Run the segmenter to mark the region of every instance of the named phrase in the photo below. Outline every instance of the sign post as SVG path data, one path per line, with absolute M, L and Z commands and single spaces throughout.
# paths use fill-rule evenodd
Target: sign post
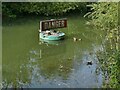
M 63 19 L 54 19 L 48 20 L 40 21 L 40 30 L 38 31 L 40 31 L 39 35 L 41 39 L 48 40 L 60 40 L 64 38 L 65 34 L 65 33 L 54 30 L 55 29 L 59 28 L 63 28 L 67 27 L 67 19 L 65 18 Z

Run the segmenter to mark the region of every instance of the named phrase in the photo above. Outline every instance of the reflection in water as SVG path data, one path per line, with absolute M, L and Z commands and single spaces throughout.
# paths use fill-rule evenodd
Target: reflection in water
M 4 88 L 9 87 L 18 87 L 25 88 L 23 87 L 36 88 L 86 88 L 86 87 L 90 88 L 95 87 L 93 88 L 101 87 L 102 83 L 102 73 L 99 67 L 99 63 L 95 54 L 97 50 L 102 49 L 99 45 L 99 37 L 96 32 L 100 33 L 98 31 L 94 32 L 91 30 L 94 30 L 84 26 L 84 20 L 81 20 L 80 26 L 79 23 L 78 23 L 80 19 L 79 17 L 74 18 L 68 18 L 68 27 L 65 32 L 68 37 L 64 38 L 66 39 L 61 41 L 55 42 L 43 42 L 38 41 L 38 37 L 36 35 L 38 34 L 37 29 L 37 24 L 33 25 L 33 21 L 31 21 L 29 26 L 28 28 L 28 24 L 25 24 L 21 26 L 5 27 L 3 27 L 3 39 L 3 86 Z M 78 41 L 74 42 L 72 38 L 73 37 L 82 38 L 82 41 Z M 87 65 L 87 61 L 92 61 L 92 65 Z M 74 33 L 71 36 L 70 32 Z M 72 25 L 76 23 L 76 26 Z M 83 28 L 79 31 L 77 31 L 81 28 Z M 16 33 L 20 33 L 17 36 Z M 23 27 L 27 29 L 24 30 Z M 25 34 L 23 32 L 26 30 Z
M 23 87 L 21 88 L 27 87 L 32 88 L 36 87 L 37 88 L 41 87 L 43 88 L 47 87 L 52 88 L 61 88 L 66 87 L 71 88 L 75 88 L 84 87 L 82 88 L 91 87 L 100 87 L 102 83 L 102 73 L 99 68 L 98 63 L 98 61 L 94 52 L 83 51 L 83 53 L 82 53 L 78 50 L 74 49 L 76 48 L 66 49 L 68 48 L 66 45 L 74 45 L 74 41 L 72 44 L 68 42 L 62 42 L 63 45 L 53 46 L 48 46 L 44 44 L 46 46 L 43 48 L 40 47 L 40 50 L 33 50 L 29 51 L 28 62 L 20 66 L 20 71 L 18 72 L 18 76 L 15 83 L 13 83 L 7 84 L 7 87 L 14 87 L 12 86 L 16 84 L 18 85 L 14 86 L 15 87 Z M 94 63 L 91 65 L 87 65 L 87 61 L 91 61 Z M 51 51 L 51 53 L 48 53 L 48 51 Z M 56 50 L 57 52 L 59 54 L 56 54 Z M 4 82 L 5 84 L 8 82 Z M 54 48 L 54 49 L 51 48 L 55 47 Z M 71 46 L 73 47 L 75 46 Z M 57 50 L 58 48 L 58 52 Z M 41 58 L 40 56 L 41 54 Z M 100 70 L 97 70 L 98 69 Z M 27 76 L 24 76 L 25 75 Z M 5 88 L 5 85 L 4 86 Z

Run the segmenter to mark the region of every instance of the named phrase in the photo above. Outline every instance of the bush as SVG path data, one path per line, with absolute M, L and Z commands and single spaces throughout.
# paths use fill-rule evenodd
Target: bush
M 17 15 L 26 13 L 29 14 L 34 14 L 41 15 L 39 14 L 46 15 L 60 15 L 68 12 L 72 10 L 77 10 L 75 9 L 83 11 L 87 10 L 86 9 L 86 3 L 84 2 L 85 3 L 73 2 L 18 2 L 20 3 L 16 2 L 4 2 L 2 6 L 3 14 L 3 15 L 11 17 L 16 17 Z
M 120 86 L 119 71 L 120 67 L 119 69 L 120 52 L 119 48 L 120 42 L 119 44 L 120 37 L 118 36 L 120 36 L 118 25 L 119 27 L 118 22 L 118 3 L 116 2 L 102 2 L 98 3 L 94 3 L 90 5 L 87 6 L 90 7 L 91 7 L 91 12 L 89 12 L 84 16 L 88 16 L 91 20 L 90 19 L 90 23 L 94 25 L 97 29 L 104 30 L 106 37 L 104 43 L 105 41 L 103 48 L 104 46 L 104 51 L 99 54 L 98 53 L 98 58 L 100 61 L 102 65 L 100 66 L 103 68 L 104 74 L 107 72 L 107 76 L 105 75 L 105 80 L 106 80 L 106 76 L 107 78 L 107 82 L 105 82 L 105 87 L 114 88 L 119 88 Z

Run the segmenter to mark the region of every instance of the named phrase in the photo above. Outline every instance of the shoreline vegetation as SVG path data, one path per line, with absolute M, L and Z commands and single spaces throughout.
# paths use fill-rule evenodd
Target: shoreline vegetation
M 91 18 L 90 23 L 96 27 L 96 28 L 104 31 L 105 33 L 105 41 L 103 41 L 103 45 L 104 51 L 98 52 L 97 55 L 99 60 L 101 64 L 101 67 L 104 73 L 104 82 L 103 87 L 106 88 L 120 88 L 120 60 L 119 62 L 120 58 L 120 49 L 119 51 L 120 45 L 120 36 L 119 27 L 118 23 L 119 23 L 118 19 L 119 11 L 119 3 L 112 2 L 106 3 L 108 2 L 100 2 L 102 3 L 97 3 L 89 5 L 87 6 L 91 7 L 91 11 L 93 12 L 89 12 L 84 16 L 89 16 L 87 17 Z
M 64 15 L 64 14 L 76 12 L 80 14 L 78 15 L 84 14 L 85 17 L 91 19 L 88 21 L 89 25 L 94 25 L 97 29 L 102 30 L 105 32 L 105 38 L 102 45 L 103 45 L 104 51 L 98 51 L 97 56 L 100 62 L 102 70 L 104 73 L 104 82 L 103 87 L 106 88 L 120 88 L 120 49 L 119 51 L 120 45 L 120 34 L 119 30 L 120 26 L 118 25 L 119 21 L 118 17 L 120 12 L 119 11 L 119 5 L 120 3 L 114 2 L 101 2 L 97 3 L 81 2 L 62 3 L 58 2 L 47 2 L 41 3 L 31 2 L 27 3 L 19 2 L 21 3 L 16 2 L 6 3 L 8 2 L 3 2 L 2 5 L 2 10 L 3 18 L 7 17 L 8 18 L 14 19 L 19 17 L 19 15 L 23 15 L 23 16 L 28 14 L 33 15 L 31 14 L 36 15 L 54 16 Z

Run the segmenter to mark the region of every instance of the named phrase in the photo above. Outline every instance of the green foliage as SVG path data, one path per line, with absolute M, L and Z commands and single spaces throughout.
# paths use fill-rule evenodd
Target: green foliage
M 0 15 L 2 12 L 2 4 L 0 0 Z
M 21 8 L 22 4 L 23 3 L 19 3 L 17 6 L 17 2 L 12 3 L 14 2 L 11 2 L 7 3 L 2 3 L 2 12 L 3 16 L 13 17 L 17 17 L 15 16 L 20 13 L 22 10 Z
M 72 10 L 77 10 L 75 9 L 82 10 L 86 10 L 85 7 L 86 7 L 86 3 L 70 2 L 22 2 L 16 3 L 18 2 L 11 3 L 13 2 L 9 3 L 11 2 L 8 3 L 4 2 L 2 6 L 4 7 L 2 7 L 3 11 L 3 15 L 5 15 L 11 17 L 15 17 L 17 15 L 22 14 L 20 13 L 24 14 L 24 13 L 28 14 L 32 13 L 30 14 L 34 14 L 41 15 L 39 14 L 44 15 L 59 15 L 63 14 Z
M 102 2 L 100 3 L 94 3 L 90 5 L 87 6 L 90 7 L 91 7 L 91 12 L 88 13 L 84 16 L 89 16 L 87 17 L 91 18 L 90 23 L 96 27 L 97 28 L 101 30 L 104 30 L 106 34 L 106 37 L 104 43 L 105 41 L 104 46 L 104 51 L 98 54 L 98 58 L 100 61 L 102 65 L 103 66 L 101 66 L 104 72 L 105 76 L 105 79 L 106 79 L 106 76 L 108 78 L 107 79 L 108 80 L 106 80 L 105 81 L 105 85 L 104 85 L 105 87 L 114 88 L 118 88 L 120 87 L 119 70 L 120 70 L 119 63 L 120 57 L 119 59 L 120 55 L 119 44 L 120 37 L 119 37 L 118 20 L 118 3 L 112 2 Z M 105 73 L 107 72 L 107 76 Z
M 85 16 L 89 15 L 87 16 L 92 19 L 91 22 L 92 23 L 99 28 L 104 29 L 104 30 L 107 29 L 113 29 L 118 26 L 118 3 L 111 3 L 113 2 L 106 3 L 108 2 L 104 3 L 103 2 L 101 3 L 97 3 L 96 5 L 96 3 L 89 5 L 86 6 L 91 7 L 91 12 L 87 13 Z

